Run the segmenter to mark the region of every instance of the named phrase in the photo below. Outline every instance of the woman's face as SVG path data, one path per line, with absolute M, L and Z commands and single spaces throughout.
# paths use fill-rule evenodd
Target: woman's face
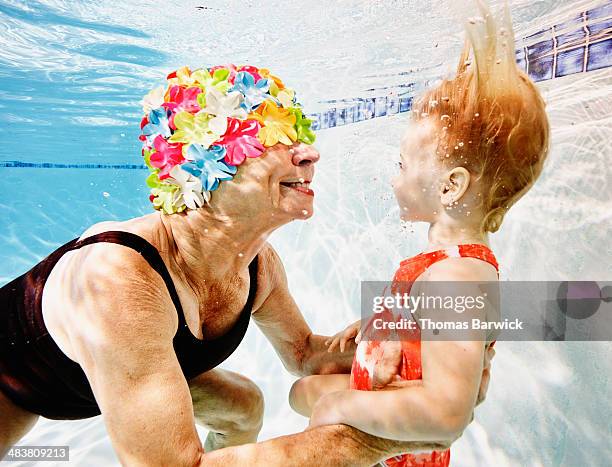
M 398 172 L 392 183 L 395 196 L 399 206 L 401 219 L 407 221 L 420 221 L 431 222 L 441 208 L 439 192 L 439 182 L 442 169 L 437 162 L 436 149 L 437 144 L 435 127 L 428 120 L 411 122 L 401 139 L 400 150 L 400 159 L 398 165 Z
M 242 164 L 235 179 L 235 187 L 240 189 L 241 193 L 240 199 L 247 205 L 243 207 L 243 212 L 258 213 L 264 216 L 268 215 L 274 217 L 275 223 L 283 224 L 295 219 L 306 219 L 312 216 L 313 210 L 314 191 L 309 187 L 314 176 L 315 166 L 320 157 L 318 152 L 313 146 L 300 143 L 296 143 L 290 146 L 279 143 L 268 148 L 264 154 L 258 158 L 248 159 Z

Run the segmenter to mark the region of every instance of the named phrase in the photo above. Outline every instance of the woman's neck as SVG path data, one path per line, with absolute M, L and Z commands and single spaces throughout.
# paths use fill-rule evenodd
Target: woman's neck
M 191 286 L 198 289 L 207 281 L 223 281 L 244 271 L 263 247 L 268 236 L 276 227 L 253 219 L 222 215 L 205 208 L 189 210 L 181 214 L 166 215 L 159 213 L 156 223 L 158 228 L 158 240 L 161 252 L 165 253 Z

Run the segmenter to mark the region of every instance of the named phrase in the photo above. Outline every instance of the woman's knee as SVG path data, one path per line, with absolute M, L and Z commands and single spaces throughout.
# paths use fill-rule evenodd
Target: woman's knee
M 246 377 L 240 375 L 240 390 L 235 401 L 237 408 L 235 412 L 236 416 L 236 421 L 244 430 L 249 430 L 261 428 L 263 421 L 265 403 L 263 393 L 256 383 Z
M 0 460 L 4 457 L 10 448 L 29 432 L 31 428 L 35 425 L 39 417 L 17 406 L 0 393 Z

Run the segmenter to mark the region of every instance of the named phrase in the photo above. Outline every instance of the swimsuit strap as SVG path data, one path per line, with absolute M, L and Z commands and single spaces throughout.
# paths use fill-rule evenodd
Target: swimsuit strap
M 498 272 L 499 276 L 499 266 L 493 253 L 486 245 L 480 244 L 460 244 L 455 246 L 449 247 L 442 250 L 445 253 L 447 257 L 470 257 L 482 260 L 487 262 L 494 266 Z
M 150 243 L 142 237 L 133 233 L 124 231 L 107 231 L 101 233 L 95 234 L 82 240 L 79 240 L 74 243 L 71 249 L 77 249 L 83 246 L 101 242 L 113 243 L 123 245 L 133 249 L 143 256 L 143 257 L 156 272 L 161 276 L 165 283 L 174 305 L 178 312 L 179 320 L 184 322 L 183 310 L 174 284 L 166 266 L 157 249 Z
M 72 244 L 71 249 L 77 249 L 83 246 L 95 243 L 102 242 L 114 243 L 126 246 L 137 251 L 162 278 L 167 288 L 177 312 L 179 321 L 179 329 L 187 326 L 184 314 L 177 291 L 167 268 L 158 250 L 149 242 L 142 237 L 133 233 L 124 231 L 107 231 L 101 233 L 95 234 L 82 240 L 78 240 Z M 257 255 L 249 265 L 250 285 L 248 298 L 245 306 L 245 310 L 249 310 L 248 316 L 255 297 L 257 289 L 257 282 L 258 260 Z

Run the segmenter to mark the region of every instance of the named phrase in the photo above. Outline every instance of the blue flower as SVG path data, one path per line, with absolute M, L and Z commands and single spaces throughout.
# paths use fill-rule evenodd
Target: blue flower
M 224 181 L 232 179 L 237 170 L 235 166 L 225 163 L 223 160 L 226 154 L 226 149 L 218 145 L 213 145 L 208 149 L 200 144 L 191 144 L 188 148 L 186 157 L 191 160 L 181 165 L 182 169 L 201 179 L 203 190 L 208 191 L 214 191 L 218 186 L 220 181 Z
M 142 134 L 146 137 L 148 145 L 152 148 L 153 142 L 158 135 L 162 135 L 165 139 L 172 135 L 169 125 L 168 113 L 167 109 L 163 107 L 159 107 L 159 108 L 151 110 L 148 116 L 149 123 L 142 128 Z
M 241 71 L 236 74 L 234 85 L 232 89 L 240 92 L 244 95 L 244 100 L 241 105 L 247 112 L 250 112 L 256 108 L 268 97 L 269 85 L 268 79 L 261 79 L 256 83 L 252 74 L 245 71 Z

